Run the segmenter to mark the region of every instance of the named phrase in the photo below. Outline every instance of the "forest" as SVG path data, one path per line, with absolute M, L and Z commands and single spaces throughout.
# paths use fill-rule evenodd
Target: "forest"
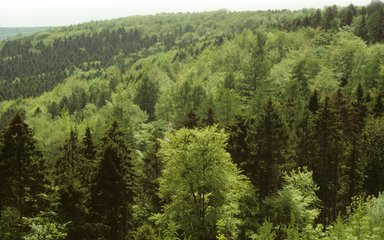
M 375 0 L 366 6 L 328 6 L 321 9 L 250 11 L 233 12 L 225 10 L 197 13 L 165 13 L 154 15 L 129 17 L 40 30 L 30 35 L 13 37 L 0 41 L 0 239 L 7 240 L 244 240 L 309 240 L 384 239 L 384 2 Z

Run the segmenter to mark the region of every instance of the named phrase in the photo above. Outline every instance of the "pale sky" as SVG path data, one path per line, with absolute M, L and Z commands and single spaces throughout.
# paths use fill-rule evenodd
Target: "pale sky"
M 165 12 L 195 12 L 208 11 L 220 9 L 237 10 L 235 11 L 248 10 L 287 9 L 318 8 L 335 4 L 342 6 L 346 6 L 352 3 L 359 6 L 370 4 L 371 0 L 190 0 L 186 1 L 182 0 L 83 0 L 0 0 L 0 27 L 18 27 L 41 26 L 60 26 L 80 23 L 95 20 L 99 20 L 110 19 L 134 15 L 143 15 L 160 13 Z

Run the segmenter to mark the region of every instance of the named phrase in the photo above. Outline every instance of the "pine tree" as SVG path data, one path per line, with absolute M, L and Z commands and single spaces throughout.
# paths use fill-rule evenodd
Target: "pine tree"
M 305 71 L 305 61 L 303 60 L 301 60 L 296 63 L 291 72 L 292 78 L 295 82 L 296 90 L 302 96 L 307 97 L 308 93 L 308 82 L 307 78 Z
M 212 126 L 215 122 L 214 115 L 212 107 L 209 107 L 207 111 L 207 116 L 204 120 L 204 124 L 207 126 Z
M 36 142 L 33 138 L 32 130 L 29 127 L 21 118 L 17 113 L 3 133 L 3 139 L 0 151 L 0 187 L 1 191 L 0 200 L 0 207 L 2 211 L 4 207 L 12 207 L 18 210 L 18 225 L 19 229 L 18 233 L 20 238 L 22 232 L 22 217 L 32 217 L 40 211 L 41 203 L 37 195 L 44 192 L 45 177 L 44 172 L 44 166 L 41 153 L 36 148 Z
M 95 238 L 99 238 L 111 240 L 119 240 L 126 239 L 128 231 L 128 224 L 131 218 L 131 213 L 130 209 L 134 196 L 134 181 L 135 177 L 133 171 L 129 149 L 123 137 L 123 133 L 118 127 L 117 123 L 114 122 L 111 129 L 108 131 L 106 136 L 103 140 L 103 148 L 100 165 L 94 181 L 94 184 L 91 190 L 91 212 L 92 220 L 96 229 L 101 230 L 95 233 Z
M 384 93 L 379 93 L 376 98 L 376 99 L 373 109 L 373 113 L 375 117 L 379 117 L 383 115 L 384 111 L 383 94 Z
M 89 127 L 87 127 L 80 147 L 81 163 L 80 174 L 82 182 L 85 186 L 90 186 L 92 180 L 95 173 L 96 167 L 96 148 L 93 142 L 93 139 L 91 131 Z
M 352 105 L 352 109 L 350 118 L 350 128 L 345 133 L 349 145 L 347 153 L 347 160 L 348 178 L 349 178 L 347 186 L 348 186 L 348 195 L 349 201 L 353 196 L 363 193 L 364 173 L 364 168 L 365 164 L 362 156 L 361 149 L 361 136 L 365 125 L 367 113 L 366 99 L 364 97 L 364 91 L 360 83 L 356 92 L 356 99 Z
M 312 170 L 311 161 L 310 161 L 314 154 L 314 141 L 313 137 L 314 133 L 314 113 L 306 109 L 303 114 L 302 118 L 298 122 L 298 124 L 295 129 L 297 138 L 296 143 L 296 155 L 297 159 L 296 164 L 300 167 L 308 166 Z
M 307 108 L 313 113 L 317 113 L 316 112 L 319 108 L 319 99 L 317 90 L 315 89 L 309 99 L 308 102 Z
M 187 115 L 185 120 L 184 121 L 184 126 L 187 128 L 191 128 L 189 129 L 197 127 L 199 123 L 199 120 L 197 115 L 195 111 L 191 110 L 192 111 L 189 111 Z
M 252 127 L 248 132 L 246 141 L 250 148 L 252 160 L 251 159 L 250 169 L 245 170 L 248 173 L 252 182 L 260 191 L 260 200 L 269 195 L 276 190 L 277 190 L 281 183 L 281 171 L 286 163 L 285 160 L 285 153 L 288 143 L 288 136 L 286 128 L 273 104 L 271 98 L 264 107 L 264 110 L 255 126 Z
M 244 170 L 247 174 L 251 173 L 247 170 L 250 159 L 250 151 L 249 146 L 246 141 L 247 136 L 250 129 L 250 126 L 255 124 L 255 118 L 252 118 L 241 115 L 236 115 L 235 120 L 227 126 L 227 130 L 229 133 L 228 149 L 234 161 L 240 169 Z
M 314 180 L 320 187 L 318 194 L 323 203 L 323 208 L 320 217 L 320 221 L 325 225 L 327 225 L 335 219 L 337 211 L 336 206 L 338 200 L 337 195 L 340 171 L 339 164 L 341 160 L 342 153 L 341 151 L 342 147 L 341 136 L 341 122 L 337 115 L 335 110 L 332 106 L 328 97 L 326 97 L 316 116 L 314 134 L 315 146 L 314 144 L 315 153 L 312 159 L 311 167 L 314 174 Z
M 62 151 L 60 158 L 56 161 L 56 184 L 65 184 L 70 183 L 74 179 L 80 180 L 80 171 L 81 167 L 80 152 L 79 154 L 80 149 L 77 132 L 76 133 L 72 128 L 68 139 L 63 146 Z

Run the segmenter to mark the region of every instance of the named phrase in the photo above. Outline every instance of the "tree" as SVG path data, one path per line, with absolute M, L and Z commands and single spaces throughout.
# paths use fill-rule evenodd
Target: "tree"
M 209 107 L 207 111 L 207 115 L 205 119 L 203 121 L 204 125 L 208 126 L 212 126 L 215 123 L 214 114 L 212 107 Z
M 228 238 L 236 238 L 238 227 L 241 221 L 235 217 L 239 212 L 239 201 L 246 193 L 249 186 L 244 178 L 236 167 L 231 161 L 230 156 L 225 150 L 226 146 L 227 136 L 223 131 L 218 130 L 214 127 L 208 127 L 203 129 L 181 129 L 175 133 L 167 136 L 161 143 L 161 148 L 159 153 L 165 163 L 163 174 L 159 179 L 160 185 L 159 194 L 166 204 L 163 208 L 163 212 L 160 216 L 160 222 L 170 223 L 175 222 L 180 232 L 187 238 L 204 240 L 213 239 L 219 234 Z
M 265 32 L 257 31 L 256 36 L 255 42 L 252 46 L 250 51 L 250 61 L 245 73 L 246 81 L 247 86 L 245 86 L 245 91 L 243 95 L 253 96 L 253 91 L 255 91 L 265 79 L 268 73 L 269 69 L 269 63 L 266 57 L 266 43 L 268 38 Z
M 91 190 L 91 200 L 90 204 L 92 221 L 94 225 L 93 228 L 93 237 L 112 240 L 125 240 L 128 233 L 131 216 L 130 208 L 134 197 L 134 187 L 135 175 L 133 171 L 132 162 L 129 149 L 123 137 L 123 133 L 118 127 L 115 121 L 111 128 L 107 133 L 103 141 L 103 149 L 99 168 L 94 180 L 94 184 Z
M 184 121 L 184 126 L 188 128 L 194 128 L 198 126 L 199 124 L 199 120 L 197 115 L 195 111 L 192 110 L 188 112 Z
M 381 24 L 384 20 L 384 8 L 378 8 L 372 13 L 368 15 L 366 26 L 367 24 L 367 31 L 368 37 L 370 42 L 374 43 L 382 41 L 384 38 L 384 30 Z
M 324 30 L 328 30 L 334 28 L 335 26 L 335 18 L 337 13 L 337 9 L 335 5 L 334 5 L 326 8 L 324 13 L 323 16 L 322 27 Z
M 369 194 L 377 194 L 380 192 L 384 191 L 384 150 L 382 147 L 384 143 L 384 117 L 369 120 L 364 130 L 362 138 L 363 138 L 361 149 L 362 149 L 362 155 L 364 158 L 366 163 L 366 167 L 365 171 L 366 177 L 364 183 L 364 190 Z
M 265 200 L 263 210 L 266 216 L 274 224 L 282 229 L 285 227 L 294 226 L 298 228 L 299 232 L 303 232 L 308 227 L 313 227 L 316 219 L 320 213 L 320 209 L 318 207 L 319 200 L 316 195 L 317 187 L 312 178 L 312 173 L 305 168 L 302 169 L 294 170 L 284 174 L 284 186 L 275 194 Z M 284 234 L 280 232 L 279 234 Z
M 292 70 L 291 71 L 292 78 L 294 82 L 294 86 L 296 89 L 297 93 L 301 96 L 307 97 L 308 93 L 308 78 L 306 75 L 305 67 L 306 69 L 305 61 L 303 60 L 299 60 L 294 66 Z
M 347 142 L 348 140 L 348 145 L 346 153 L 347 157 L 348 180 L 348 196 L 347 194 L 348 201 L 348 205 L 352 197 L 357 195 L 362 194 L 364 191 L 363 187 L 365 175 L 364 171 L 365 165 L 361 150 L 361 144 L 362 139 L 361 136 L 366 122 L 367 110 L 366 101 L 364 97 L 364 91 L 360 83 L 356 92 L 356 100 L 352 104 L 349 123 L 344 123 L 343 126 L 350 126 L 344 129 Z
M 285 151 L 287 150 L 288 142 L 288 136 L 287 131 L 283 122 L 271 99 L 270 98 L 263 109 L 263 111 L 255 125 L 251 127 L 248 133 L 246 141 L 249 146 L 251 157 L 251 162 L 248 169 L 245 171 L 250 178 L 255 187 L 257 187 L 260 191 L 260 200 L 261 200 L 279 188 L 281 181 L 280 179 L 281 171 L 286 163 L 285 158 L 286 160 Z
M 42 154 L 36 149 L 36 141 L 34 140 L 32 131 L 26 123 L 21 118 L 19 114 L 16 114 L 7 128 L 3 131 L 2 142 L 0 153 L 0 211 L 7 207 L 11 207 L 16 209 L 18 214 L 18 231 L 17 233 L 19 238 L 24 230 L 23 217 L 32 217 L 38 213 L 41 207 L 38 196 L 39 194 L 44 192 L 45 177 L 43 165 Z
M 56 184 L 66 184 L 72 182 L 74 179 L 79 180 L 81 176 L 80 173 L 81 165 L 79 149 L 79 145 L 77 133 L 72 129 L 71 129 L 69 138 L 64 145 L 62 149 L 62 154 L 56 163 Z
M 82 184 L 87 187 L 91 186 L 91 182 L 95 173 L 96 167 L 97 169 L 96 162 L 96 148 L 94 144 L 92 135 L 91 131 L 89 127 L 87 127 L 80 147 L 81 165 L 81 167 L 80 172 Z
M 234 118 L 237 112 L 241 109 L 240 104 L 240 98 L 237 93 L 235 89 L 234 78 L 234 73 L 230 72 L 226 74 L 224 79 L 224 83 L 219 85 L 217 93 L 215 99 L 215 115 L 217 119 L 227 124 L 228 124 L 230 120 Z
M 317 90 L 315 89 L 310 97 L 308 101 L 307 108 L 314 114 L 318 110 L 319 106 L 319 98 Z
M 155 116 L 155 105 L 157 102 L 159 91 L 159 86 L 157 81 L 151 80 L 148 76 L 144 76 L 138 87 L 136 96 L 134 102 L 139 105 L 142 110 L 147 112 L 148 116 L 148 120 L 150 121 L 154 120 Z
M 341 131 L 342 127 L 341 122 L 334 107 L 330 104 L 330 99 L 326 97 L 316 116 L 314 128 L 314 149 L 315 153 L 310 166 L 313 173 L 315 182 L 319 185 L 318 195 L 324 205 L 320 216 L 320 220 L 325 226 L 336 219 L 337 211 L 336 205 L 338 202 L 338 195 L 340 171 L 340 166 L 343 146 L 342 143 Z
M 375 117 L 378 117 L 383 115 L 384 111 L 383 94 L 384 93 L 379 93 L 376 98 L 376 99 L 373 109 L 373 113 Z
M 251 125 L 255 124 L 256 119 L 252 117 L 248 117 L 241 115 L 236 115 L 235 119 L 227 126 L 227 130 L 229 134 L 228 149 L 234 161 L 241 170 L 247 171 L 249 162 L 251 158 L 250 155 L 250 151 L 249 146 L 246 141 Z

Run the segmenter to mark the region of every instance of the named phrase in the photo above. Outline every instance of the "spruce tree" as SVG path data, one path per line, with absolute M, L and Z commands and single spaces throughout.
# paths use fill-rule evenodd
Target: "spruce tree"
M 59 158 L 56 163 L 56 179 L 55 183 L 60 185 L 65 184 L 71 183 L 75 179 L 79 180 L 80 178 L 81 161 L 80 160 L 80 152 L 79 154 L 80 149 L 77 132 L 71 129 L 69 137 L 66 141 L 62 149 L 61 154 Z
M 247 135 L 251 125 L 255 124 L 256 119 L 251 117 L 247 117 L 242 115 L 236 115 L 235 120 L 227 126 L 227 130 L 229 133 L 228 150 L 232 156 L 233 160 L 238 166 L 240 168 L 245 171 L 247 175 L 251 174 L 249 164 L 250 158 L 250 151 L 249 146 L 246 141 Z
M 258 121 L 248 132 L 247 138 L 246 140 L 250 148 L 252 160 L 251 160 L 249 172 L 252 183 L 260 190 L 260 200 L 277 190 L 281 183 L 281 174 L 284 167 L 286 158 L 285 153 L 287 149 L 288 139 L 287 131 L 283 122 L 271 99 L 270 99 L 264 107 L 263 111 Z
M 37 194 L 43 193 L 45 180 L 44 169 L 44 164 L 42 158 L 42 154 L 36 149 L 36 141 L 34 140 L 32 131 L 26 123 L 21 118 L 19 114 L 15 114 L 8 127 L 4 130 L 2 138 L 3 139 L 0 151 L 0 187 L 1 191 L 0 200 L 0 211 L 7 207 L 11 207 L 18 210 L 18 225 L 19 229 L 18 234 L 23 234 L 22 221 L 23 217 L 32 217 L 38 213 L 41 208 L 41 203 Z
M 83 184 L 85 187 L 89 187 L 91 183 L 93 177 L 95 173 L 96 167 L 96 148 L 94 144 L 92 135 L 91 131 L 89 127 L 87 127 L 80 147 L 81 163 L 81 167 L 80 172 L 81 180 Z
M 350 116 L 350 124 L 344 124 L 344 126 L 348 125 L 349 127 L 345 133 L 348 144 L 347 153 L 346 151 L 347 160 L 346 164 L 348 177 L 347 188 L 348 193 L 347 196 L 350 202 L 351 198 L 363 192 L 364 172 L 364 165 L 365 165 L 361 151 L 361 143 L 362 139 L 361 137 L 365 124 L 367 113 L 366 99 L 364 97 L 364 91 L 360 83 L 356 92 L 356 100 L 352 104 Z M 349 202 L 345 203 L 349 205 Z
M 215 123 L 214 114 L 212 107 L 209 107 L 207 111 L 207 115 L 205 119 L 204 120 L 204 125 L 208 126 L 212 126 Z
M 383 94 L 384 93 L 379 93 L 376 98 L 376 99 L 373 109 L 373 113 L 375 117 L 379 117 L 383 115 L 384 111 Z
M 314 131 L 314 138 L 315 142 L 314 146 L 315 153 L 312 159 L 312 163 L 311 164 L 314 175 L 314 179 L 320 188 L 318 192 L 319 197 L 322 201 L 323 205 L 322 211 L 320 215 L 320 220 L 323 224 L 327 225 L 333 221 L 336 217 L 337 212 L 336 205 L 338 200 L 337 196 L 340 172 L 339 164 L 341 160 L 342 152 L 341 153 L 342 143 L 341 139 L 342 131 L 341 122 L 328 97 L 326 97 L 316 116 Z
M 123 133 L 118 127 L 117 123 L 114 122 L 111 129 L 108 131 L 106 136 L 103 140 L 103 148 L 100 165 L 97 173 L 95 177 L 94 184 L 91 190 L 91 217 L 95 227 L 98 230 L 93 237 L 98 238 L 112 240 L 119 240 L 126 239 L 131 218 L 131 214 L 130 207 L 133 202 L 134 192 L 134 182 L 135 178 L 132 166 L 129 148 L 123 137 Z
M 307 107 L 312 113 L 316 113 L 317 109 L 318 111 L 319 105 L 319 98 L 317 90 L 315 89 L 310 97 L 308 101 Z
M 185 120 L 184 121 L 184 125 L 186 128 L 190 128 L 191 129 L 197 127 L 198 127 L 199 123 L 199 119 L 195 111 L 192 110 L 188 112 Z

